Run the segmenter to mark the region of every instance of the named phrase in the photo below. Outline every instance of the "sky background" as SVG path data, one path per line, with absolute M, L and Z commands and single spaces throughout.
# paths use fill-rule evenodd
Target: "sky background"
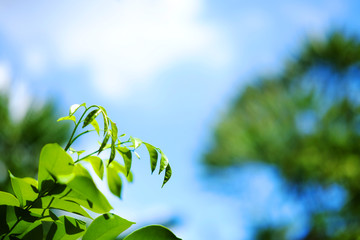
M 214 180 L 205 178 L 201 158 L 211 143 L 212 129 L 226 111 L 227 106 L 245 84 L 258 74 L 267 74 L 280 71 L 283 61 L 294 55 L 307 36 L 322 37 L 336 26 L 354 32 L 360 30 L 360 2 L 353 0 L 288 1 L 182 0 L 120 0 L 36 1 L 0 0 L 0 89 L 10 89 L 12 98 L 10 103 L 14 120 L 21 119 L 28 105 L 36 98 L 37 105 L 50 98 L 56 100 L 62 115 L 66 115 L 70 105 L 83 102 L 104 106 L 121 131 L 149 142 L 161 148 L 169 158 L 173 171 L 173 178 L 161 189 L 162 176 L 151 176 L 146 151 L 141 151 L 142 159 L 134 162 L 135 183 L 125 186 L 122 200 L 110 197 L 118 214 L 140 224 L 163 223 L 175 217 L 179 222 L 172 230 L 181 238 L 191 240 L 220 239 L 224 240 L 251 239 L 253 223 L 272 222 L 279 224 L 293 222 L 293 230 L 290 237 L 294 239 L 306 230 L 306 219 L 300 204 L 282 195 L 282 183 L 275 169 L 252 166 L 239 170 L 229 170 L 228 174 L 236 173 L 236 181 L 231 185 L 226 181 L 218 181 L 214 186 Z M 335 188 L 327 194 L 339 196 L 341 190 Z

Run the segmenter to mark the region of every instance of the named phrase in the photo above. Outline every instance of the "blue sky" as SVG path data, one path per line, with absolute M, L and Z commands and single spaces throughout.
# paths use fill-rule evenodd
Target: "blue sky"
M 112 199 L 119 214 L 141 224 L 165 221 L 174 214 L 182 220 L 174 230 L 181 238 L 191 240 L 214 239 L 230 240 L 237 239 L 251 239 L 251 221 L 264 221 L 263 212 L 281 221 L 294 221 L 295 217 L 302 214 L 301 206 L 294 201 L 281 199 L 281 184 L 274 170 L 265 170 L 259 167 L 242 170 L 241 178 L 246 184 L 213 188 L 202 176 L 200 158 L 211 142 L 211 129 L 226 111 L 226 106 L 240 89 L 256 72 L 267 73 L 279 71 L 283 60 L 295 53 L 301 42 L 309 35 L 321 36 L 334 27 L 342 27 L 354 31 L 360 29 L 360 23 L 357 19 L 360 5 L 357 1 L 326 0 L 318 1 L 267 1 L 261 0 L 248 2 L 231 0 L 216 1 L 194 0 L 136 0 L 38 1 L 1 0 L 0 5 L 0 87 L 11 86 L 14 119 L 20 118 L 29 101 L 36 97 L 40 102 L 53 97 L 65 114 L 72 103 L 83 103 L 104 105 L 121 130 L 162 148 L 172 163 L 174 175 L 170 182 L 161 190 L 161 177 L 150 175 L 146 153 L 142 152 L 143 159 L 134 163 L 135 184 L 125 186 L 124 200 Z M 295 229 L 306 225 L 306 219 L 302 219 Z M 230 189 L 231 194 L 224 193 L 221 189 Z

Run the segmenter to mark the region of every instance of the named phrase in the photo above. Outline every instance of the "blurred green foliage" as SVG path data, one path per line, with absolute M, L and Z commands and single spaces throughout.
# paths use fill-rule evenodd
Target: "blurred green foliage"
M 347 190 L 347 197 L 345 206 L 339 211 L 309 211 L 311 219 L 311 227 L 304 239 L 356 239 L 360 234 L 360 102 L 360 40 L 356 36 L 352 36 L 340 31 L 334 31 L 323 39 L 312 39 L 305 43 L 299 54 L 291 60 L 285 63 L 283 71 L 275 76 L 267 77 L 260 77 L 252 84 L 244 88 L 215 130 L 214 145 L 204 157 L 204 162 L 209 168 L 214 169 L 237 165 L 254 161 L 260 161 L 276 166 L 290 187 L 301 196 L 308 186 L 315 185 L 325 189 L 332 184 L 338 184 Z M 287 239 L 283 229 L 268 228 L 260 231 L 257 235 L 257 239 Z M 314 191 L 312 209 L 321 208 L 316 200 L 318 194 Z
M 66 124 L 57 124 L 56 119 L 57 119 L 55 106 L 53 102 L 48 102 L 43 105 L 37 105 L 33 104 L 28 108 L 24 117 L 18 121 L 14 121 L 11 116 L 11 111 L 17 111 L 9 108 L 9 98 L 8 94 L 4 92 L 0 92 L 0 121 L 1 125 L 0 132 L 0 171 L 1 173 L 0 190 L 10 191 L 11 187 L 9 175 L 7 171 L 9 170 L 17 176 L 22 177 L 28 176 L 35 177 L 37 172 L 39 155 L 41 149 L 46 143 L 55 142 L 62 144 L 66 141 L 70 133 L 70 126 Z

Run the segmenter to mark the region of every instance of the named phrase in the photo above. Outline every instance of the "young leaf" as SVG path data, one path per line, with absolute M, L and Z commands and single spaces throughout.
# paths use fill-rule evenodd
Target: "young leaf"
M 83 240 L 107 240 L 114 239 L 120 234 L 131 226 L 135 222 L 131 222 L 116 215 L 111 213 L 107 213 L 100 216 L 93 221 L 88 228 L 84 236 L 83 235 Z
M 133 180 L 133 175 L 131 171 L 130 172 L 128 175 L 127 172 L 126 168 L 122 165 L 121 166 L 118 162 L 114 161 L 113 162 L 112 161 L 110 165 L 109 163 L 109 167 L 111 167 L 115 169 L 118 173 L 120 173 L 125 176 L 128 182 L 132 182 Z
M 111 136 L 112 140 L 111 145 L 111 152 L 109 160 L 109 164 L 110 163 L 114 160 L 116 154 L 115 145 L 117 140 L 118 130 L 116 124 L 115 122 L 114 124 L 114 122 L 110 120 L 111 126 Z
M 107 175 L 107 181 L 110 191 L 116 196 L 117 196 L 121 198 L 122 182 L 122 181 L 118 173 L 114 168 L 109 166 L 107 169 L 108 170 Z
M 133 144 L 134 149 L 136 149 L 143 143 L 141 139 L 137 138 L 131 136 L 130 139 Z
M 101 109 L 105 116 L 107 117 L 107 113 L 105 108 L 101 106 L 98 106 L 100 110 Z
M 86 158 L 85 157 L 84 161 L 87 161 L 91 163 L 92 167 L 95 172 L 99 177 L 101 179 L 103 179 L 104 170 L 104 166 L 101 158 L 100 158 L 96 156 L 90 156 Z
M 71 147 L 69 148 L 70 154 L 74 154 L 75 153 L 79 156 L 86 151 L 84 150 L 75 150 L 75 149 Z
M 74 164 L 73 160 L 70 155 L 63 150 L 58 144 L 54 143 L 55 144 L 48 144 L 43 147 L 40 154 L 39 167 L 38 176 L 39 186 L 40 192 L 42 189 L 42 181 L 49 179 L 51 180 L 55 177 L 61 175 L 66 175 L 71 174 L 73 170 Z
M 94 128 L 99 136 L 100 136 L 100 129 L 97 121 L 96 120 L 95 118 L 91 123 L 91 124 Z
M 19 201 L 15 196 L 11 194 L 6 192 L 0 191 L 0 205 L 4 205 L 15 206 L 19 207 L 20 205 Z
M 96 109 L 92 111 L 87 115 L 87 116 L 84 121 L 82 128 L 86 127 L 89 124 L 96 118 L 101 111 L 100 109 Z
M 171 164 L 168 164 L 165 170 L 165 174 L 163 182 L 162 187 L 166 184 L 171 177 L 172 173 L 172 171 L 170 165 Z
M 169 164 L 168 159 L 164 153 L 160 150 L 161 157 L 160 164 L 159 175 L 168 165 Z
M 133 232 L 123 239 L 126 240 L 180 240 L 182 239 L 176 237 L 174 233 L 173 233 L 167 228 L 160 225 L 151 225 L 139 229 Z
M 62 117 L 57 120 L 57 122 L 65 120 L 70 120 L 74 122 L 76 125 L 76 117 L 74 116 L 64 116 L 66 117 Z
M 69 148 L 70 154 L 73 154 L 77 152 L 74 148 L 71 147 Z
M 115 144 L 112 144 L 111 147 L 111 151 L 110 155 L 109 162 L 110 163 L 114 160 L 116 152 L 116 149 Z
M 117 147 L 118 152 L 122 155 L 124 162 L 126 170 L 126 176 L 130 175 L 129 174 L 132 162 L 132 156 L 131 152 L 128 148 L 124 147 L 119 147 L 121 146 Z
M 111 130 L 112 144 L 116 145 L 115 144 L 117 139 L 118 132 L 118 129 L 116 123 L 114 123 L 114 122 L 110 120 L 111 124 Z
M 158 159 L 158 153 L 155 147 L 147 143 L 144 143 L 146 147 L 148 150 L 150 156 L 151 172 L 153 173 L 156 167 Z
M 37 185 L 38 184 L 36 180 L 31 178 L 18 178 L 14 176 L 9 171 L 11 180 L 12 187 L 16 196 L 19 200 L 20 204 L 20 206 L 25 206 L 27 203 L 27 201 L 34 201 L 37 197 L 38 196 Z
M 78 104 L 73 104 L 70 108 L 69 112 L 69 116 L 71 116 L 82 106 L 86 107 L 86 104 L 84 103 L 80 105 Z
M 109 118 L 108 118 L 106 110 L 101 106 L 98 106 L 101 111 L 103 116 L 104 128 L 104 134 L 107 133 L 109 124 Z
M 106 145 L 109 139 L 111 134 L 110 133 L 108 130 L 107 132 L 99 149 L 98 154 L 98 155 L 102 152 Z

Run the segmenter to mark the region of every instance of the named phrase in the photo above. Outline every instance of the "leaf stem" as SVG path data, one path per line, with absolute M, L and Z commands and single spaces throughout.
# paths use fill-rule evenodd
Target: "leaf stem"
M 71 145 L 76 139 L 85 134 L 91 132 L 96 131 L 94 130 L 86 130 L 86 131 L 79 134 L 75 137 L 74 138 L 71 142 L 70 147 Z
M 71 145 L 74 141 L 75 140 L 72 140 L 73 137 L 75 133 L 83 118 L 88 110 L 94 107 L 98 107 L 95 105 L 93 105 L 85 109 L 84 113 L 81 116 L 78 122 L 75 126 L 70 138 L 65 148 L 63 149 L 66 151 L 68 150 Z
M 81 161 L 86 158 L 91 156 L 99 152 L 99 150 L 97 150 L 93 152 L 81 158 L 80 158 L 74 162 L 75 164 Z M 128 141 L 122 142 L 121 141 L 120 145 L 122 144 L 131 142 L 129 139 Z M 107 147 L 102 150 L 106 150 L 110 148 L 111 147 Z
M 99 152 L 99 150 L 97 150 L 93 152 L 75 161 L 74 163 L 77 163 L 88 157 L 89 157 Z M 108 149 L 109 147 L 108 148 L 104 148 L 104 150 Z
M 46 211 L 46 209 L 49 209 L 51 205 L 55 198 L 53 196 L 47 207 L 45 208 L 44 209 L 41 215 L 43 217 Z

